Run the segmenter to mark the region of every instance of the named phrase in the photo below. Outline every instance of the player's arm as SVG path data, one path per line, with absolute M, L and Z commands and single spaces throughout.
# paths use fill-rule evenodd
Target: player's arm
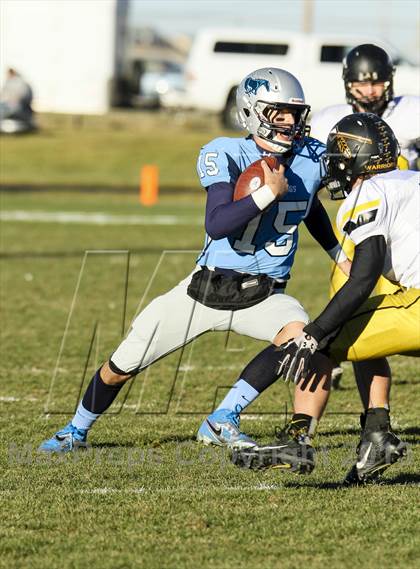
M 265 164 L 265 185 L 242 199 L 233 202 L 234 184 L 227 182 L 218 182 L 207 187 L 207 197 L 205 221 L 206 232 L 213 239 L 221 239 L 230 235 L 248 223 L 287 191 L 287 181 L 284 175 L 284 168 L 280 167 L 279 171 L 271 171 L 269 167 Z
M 239 166 L 227 150 L 230 144 L 229 139 L 216 139 L 201 149 L 197 164 L 197 171 L 201 184 L 207 193 L 205 220 L 206 233 L 214 240 L 226 237 L 232 232 L 246 224 L 262 211 L 251 196 L 233 203 L 234 188 L 237 180 L 241 173 Z M 237 151 L 234 147 L 233 152 Z
M 376 235 L 367 238 L 356 246 L 353 262 L 351 268 L 349 279 L 335 295 L 321 314 L 304 328 L 304 332 L 314 338 L 318 342 L 343 325 L 371 294 L 384 267 L 386 250 L 386 242 L 383 235 Z
M 341 247 L 335 235 L 328 215 L 319 198 L 315 195 L 309 212 L 304 221 L 307 228 L 312 236 L 323 248 L 328 254 L 337 264 L 345 274 L 349 274 L 351 264 Z
M 377 235 L 366 238 L 355 247 L 355 253 L 348 280 L 332 299 L 322 313 L 315 320 L 304 327 L 302 334 L 279 347 L 279 374 L 287 380 L 292 380 L 296 383 L 309 372 L 311 357 L 317 349 L 320 342 L 330 334 L 342 326 L 362 304 L 369 296 L 375 286 L 384 266 L 386 250 L 386 242 L 383 235 Z
M 250 195 L 233 203 L 233 197 L 234 189 L 233 185 L 227 182 L 218 182 L 207 187 L 207 197 L 205 217 L 205 225 L 207 234 L 213 239 L 221 239 L 228 236 L 235 231 L 250 221 L 262 211 Z

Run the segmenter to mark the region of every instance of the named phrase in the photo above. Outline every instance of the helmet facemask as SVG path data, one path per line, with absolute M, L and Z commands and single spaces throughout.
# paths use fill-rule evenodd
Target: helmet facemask
M 370 98 L 366 96 L 361 96 L 358 99 L 352 91 L 353 87 L 353 83 L 352 81 L 345 82 L 346 102 L 352 106 L 354 112 L 370 112 L 379 115 L 384 111 L 389 101 L 393 99 L 393 83 L 392 78 L 384 82 L 384 90 L 381 96 L 374 98 Z M 353 81 L 356 82 L 360 81 Z
M 353 174 L 352 169 L 352 165 L 354 164 L 356 157 L 346 159 L 340 154 L 324 154 L 321 159 L 324 173 L 322 177 L 322 181 L 329 193 L 332 200 L 338 200 L 345 199 L 351 191 L 354 182 L 358 176 Z
M 310 108 L 308 105 L 279 103 L 269 103 L 259 99 L 255 104 L 253 109 L 260 123 L 257 129 L 256 135 L 268 142 L 275 152 L 284 153 L 290 150 L 294 142 L 299 143 L 305 134 L 306 125 L 306 121 Z M 274 121 L 278 111 L 291 111 L 294 116 L 294 124 L 282 124 Z M 282 140 L 276 139 L 278 134 L 288 137 L 288 140 Z

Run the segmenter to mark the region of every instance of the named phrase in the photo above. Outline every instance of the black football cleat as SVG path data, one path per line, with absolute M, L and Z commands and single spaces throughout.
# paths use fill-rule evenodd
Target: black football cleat
M 306 429 L 295 430 L 292 425 L 284 429 L 276 431 L 276 440 L 272 443 L 267 445 L 257 446 L 241 450 L 239 449 L 233 452 L 232 461 L 236 466 L 253 470 L 276 469 L 280 469 L 302 474 L 309 474 L 315 468 L 315 450 L 312 446 Z
M 387 420 L 383 420 L 374 427 L 370 427 L 366 415 L 361 417 L 362 427 L 365 422 L 367 423 L 362 432 L 361 439 L 357 448 L 357 460 L 344 479 L 343 484 L 347 486 L 368 484 L 378 482 L 384 470 L 405 456 L 407 452 L 407 446 L 391 429 L 389 421 L 389 415 L 387 411 L 382 409 L 368 410 L 368 414 L 376 411 L 377 416 L 381 411 L 383 416 L 387 415 Z

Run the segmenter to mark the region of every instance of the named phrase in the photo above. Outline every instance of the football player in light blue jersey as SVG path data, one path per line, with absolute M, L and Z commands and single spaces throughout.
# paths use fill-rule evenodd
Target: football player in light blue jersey
M 71 422 L 40 446 L 40 450 L 51 452 L 67 452 L 86 444 L 88 431 L 101 414 L 111 405 L 124 383 L 154 362 L 208 331 L 231 331 L 269 342 L 270 346 L 250 362 L 217 410 L 206 419 L 200 428 L 197 438 L 205 443 L 245 448 L 256 443 L 239 429 L 240 412 L 277 379 L 279 363 L 274 348 L 299 334 L 310 319 L 298 301 L 285 293 L 298 241 L 298 225 L 303 220 L 313 236 L 345 272 L 349 272 L 349 262 L 343 253 L 332 230 L 328 216 L 316 195 L 321 183 L 320 157 L 324 150 L 322 143 L 305 136 L 305 121 L 310 108 L 305 103 L 301 85 L 293 75 L 281 69 L 265 68 L 251 73 L 239 85 L 237 97 L 239 115 L 242 125 L 249 133 L 248 138 L 218 138 L 203 148 L 198 159 L 198 171 L 201 183 L 207 192 L 205 225 L 207 234 L 205 245 L 191 274 L 170 291 L 154 300 L 136 317 L 127 336 L 93 377 Z M 310 436 L 326 402 L 329 392 L 321 387 L 329 380 L 329 361 L 320 353 L 314 359 L 314 381 L 322 388 L 296 391 L 294 423 L 297 432 Z M 272 171 L 264 162 L 264 185 L 246 197 L 233 202 L 234 185 L 245 168 L 262 157 L 275 155 L 280 165 Z M 303 448 L 297 437 L 292 438 L 289 431 L 290 452 L 296 452 Z
M 208 265 L 251 273 L 264 273 L 275 279 L 288 279 L 293 262 L 298 242 L 297 226 L 311 210 L 312 203 L 320 186 L 320 157 L 324 151 L 324 145 L 315 139 L 303 138 L 291 148 L 287 154 L 279 155 L 278 151 L 273 152 L 262 146 L 263 142 L 257 142 L 253 136 L 245 138 L 218 138 L 203 147 L 198 160 L 198 168 L 201 184 L 212 192 L 222 193 L 224 184 L 230 196 L 240 174 L 252 163 L 269 155 L 276 155 L 285 168 L 284 175 L 288 184 L 288 193 L 279 201 L 275 201 L 252 217 L 250 222 L 245 226 L 236 224 L 236 230 L 208 235 L 204 249 L 198 260 L 198 265 Z M 231 215 L 226 215 L 226 225 L 230 228 L 232 224 Z M 255 213 L 255 203 L 252 197 L 249 201 L 253 208 L 250 212 Z M 293 109 L 290 115 L 295 114 Z
M 325 147 L 318 141 L 306 136 L 305 123 L 309 108 L 305 103 L 301 86 L 292 75 L 282 70 L 264 69 L 256 71 L 242 81 L 237 91 L 237 103 L 240 122 L 251 135 L 245 138 L 217 138 L 202 148 L 197 167 L 201 183 L 208 192 L 206 214 L 207 240 L 197 263 L 203 267 L 213 267 L 217 271 L 236 271 L 242 273 L 267 275 L 275 280 L 278 287 L 285 287 L 290 274 L 298 242 L 298 225 L 303 220 L 313 236 L 334 259 L 344 272 L 348 272 L 350 264 L 334 238 L 327 215 L 317 196 L 321 183 L 320 159 Z M 278 375 L 278 360 L 276 346 L 281 339 L 302 330 L 302 316 L 289 309 L 282 327 L 278 327 L 280 315 L 284 315 L 286 295 L 278 295 L 273 329 L 274 335 L 271 345 L 248 364 L 231 390 L 216 410 L 201 424 L 197 439 L 209 444 L 240 443 L 243 447 L 250 442 L 248 437 L 239 431 L 239 415 L 259 394 L 275 381 Z M 314 459 L 309 442 L 325 405 L 329 390 L 317 389 L 313 392 L 297 390 L 295 394 L 295 413 L 285 438 L 290 453 L 298 455 L 303 449 L 308 456 L 307 467 L 312 468 Z M 281 165 L 278 172 L 287 184 L 288 192 L 280 191 L 276 196 L 265 186 L 238 202 L 232 203 L 233 189 L 243 169 L 267 155 L 275 155 Z M 263 309 L 254 324 L 254 331 L 265 314 Z M 268 171 L 265 167 L 265 182 L 269 185 Z M 306 465 L 300 459 L 299 466 L 303 470 Z M 323 369 L 323 362 L 318 362 L 318 368 Z M 265 327 L 271 327 L 266 318 Z

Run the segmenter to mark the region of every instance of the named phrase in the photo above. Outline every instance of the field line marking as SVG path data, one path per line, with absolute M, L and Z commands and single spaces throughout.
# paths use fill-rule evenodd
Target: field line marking
M 92 495 L 97 496 L 114 494 L 115 495 L 127 494 L 132 495 L 156 495 L 193 493 L 198 494 L 205 494 L 219 492 L 253 492 L 270 491 L 285 490 L 285 486 L 274 484 L 262 484 L 247 486 L 210 487 L 177 487 L 147 488 L 143 487 L 126 489 L 107 487 L 100 487 L 87 489 L 75 490 L 71 491 L 70 494 L 83 495 Z M 13 497 L 22 492 L 19 490 L 1 489 L 0 496 L 9 496 Z
M 85 251 L 78 277 L 75 291 L 72 300 L 65 328 L 62 339 L 53 374 L 44 409 L 47 414 L 51 399 L 51 395 L 56 379 L 59 369 L 59 365 L 64 348 L 72 316 L 76 302 L 77 297 L 81 282 L 88 253 L 89 252 Z
M 192 217 L 172 215 L 120 215 L 97 212 L 90 213 L 86 212 L 42 211 L 12 210 L 0 212 L 0 221 L 7 222 L 33 222 L 48 223 L 69 224 L 73 223 L 77 224 L 98 225 L 165 225 L 169 226 L 184 225 L 203 225 L 203 218 L 196 216 Z
M 264 491 L 283 490 L 285 486 L 274 484 L 267 484 L 261 483 L 256 485 L 244 486 L 229 486 L 225 487 L 221 486 L 217 487 L 195 487 L 191 486 L 179 487 L 180 486 L 173 487 L 151 488 L 142 487 L 136 488 L 123 488 L 101 487 L 88 489 L 76 490 L 75 493 L 80 494 L 105 495 L 108 494 L 151 494 L 192 493 L 205 493 L 217 491 L 237 492 L 256 491 Z

